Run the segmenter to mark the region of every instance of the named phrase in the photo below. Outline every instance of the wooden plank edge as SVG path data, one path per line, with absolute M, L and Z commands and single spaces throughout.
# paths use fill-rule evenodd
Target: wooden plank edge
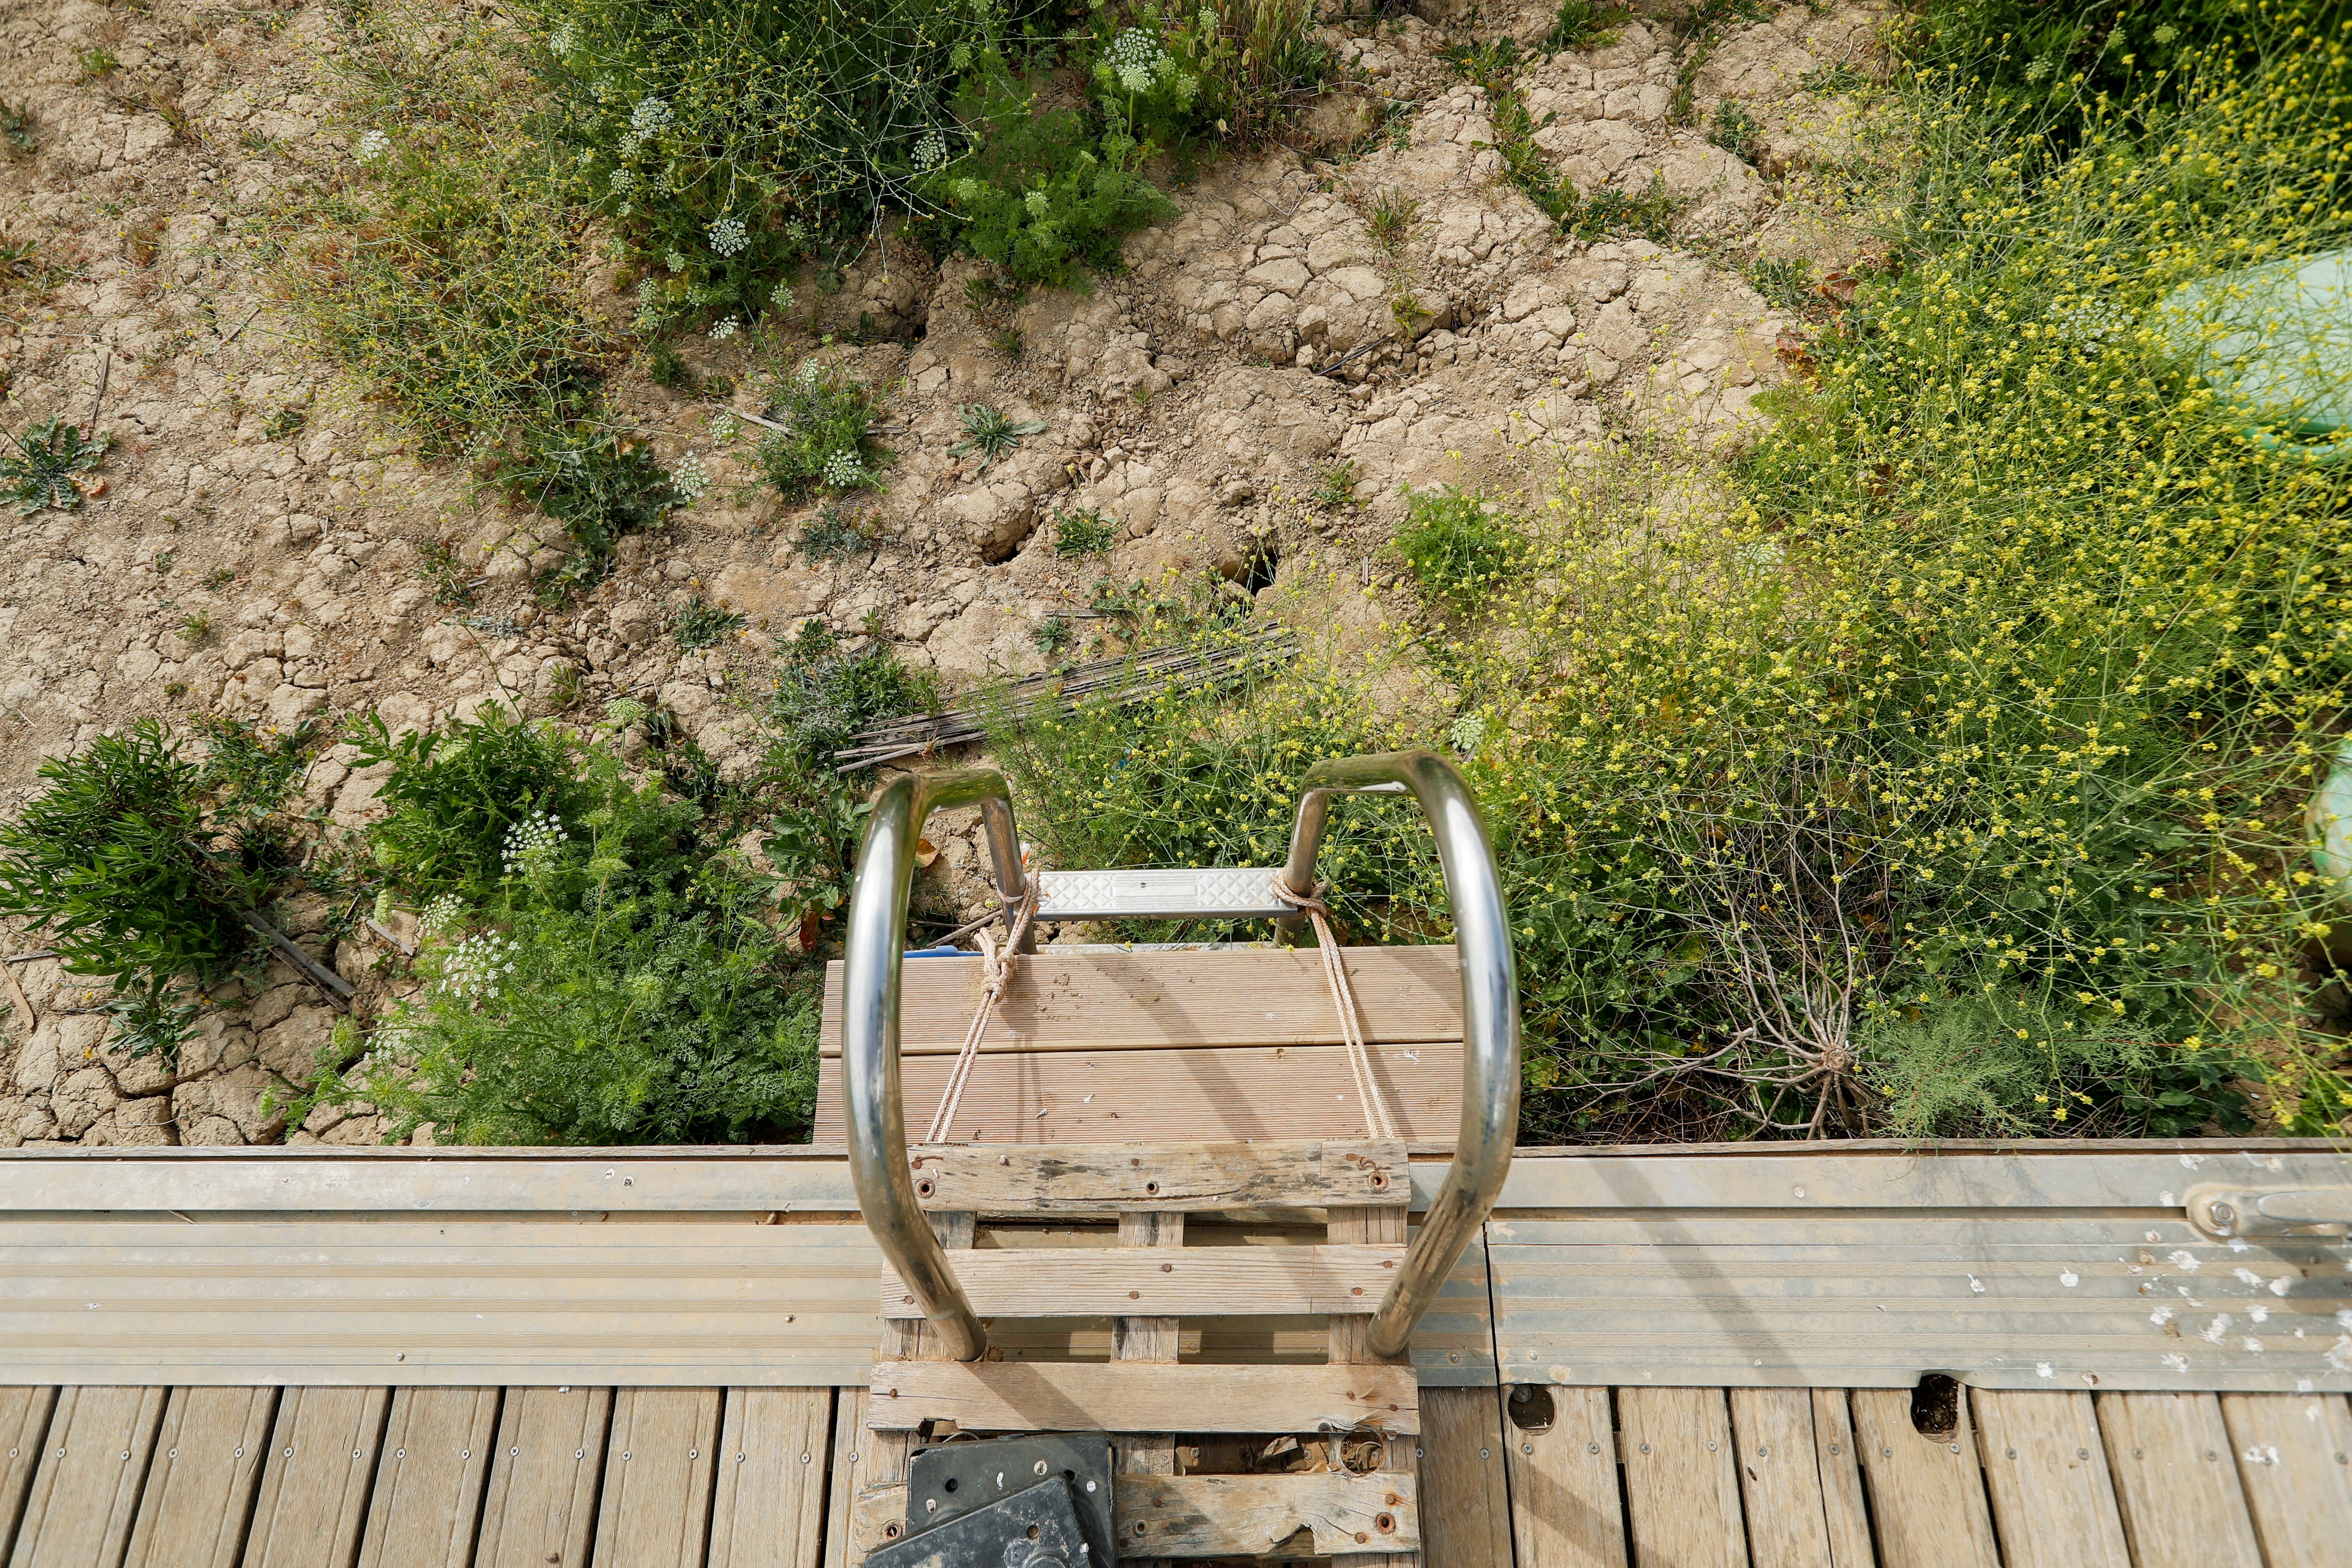
M 1411 1366 L 1112 1363 L 953 1363 L 878 1362 L 874 1368 L 867 1426 L 877 1431 L 909 1431 L 930 1420 L 954 1420 L 962 1430 L 1162 1431 L 1192 1433 L 1307 1433 L 1364 1429 L 1410 1436 L 1420 1431 L 1419 1387 Z

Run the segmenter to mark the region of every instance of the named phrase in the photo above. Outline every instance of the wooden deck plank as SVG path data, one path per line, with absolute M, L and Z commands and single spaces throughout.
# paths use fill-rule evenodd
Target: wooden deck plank
M 1898 1214 L 1612 1213 L 1580 1221 L 1507 1215 L 1488 1225 L 1497 1348 L 1506 1379 L 1537 1372 L 1562 1383 L 1607 1381 L 1630 1365 L 1658 1383 L 1723 1386 L 1912 1386 L 1927 1372 L 1961 1371 L 1972 1385 L 2034 1389 L 2278 1388 L 2309 1378 L 2317 1388 L 2344 1388 L 2352 1379 L 2327 1361 L 2338 1311 L 2352 1306 L 2352 1278 L 2324 1265 L 2323 1249 L 2300 1241 L 2242 1257 L 2194 1231 L 2185 1219 L 2018 1209 Z M 2244 1269 L 2264 1291 L 2263 1322 L 2240 1316 L 2219 1353 L 2193 1344 L 2182 1372 L 2183 1327 L 2193 1341 L 2212 1318 L 2153 1314 L 2146 1290 L 2160 1277 L 2186 1279 L 2193 1265 L 2209 1278 Z
M 133 1527 L 140 1493 L 166 1397 L 163 1388 L 79 1386 L 59 1391 L 42 1443 L 39 1466 L 27 1496 L 9 1568 L 81 1568 L 121 1562 Z
M 1513 1545 L 1510 1505 L 1499 1391 L 1492 1388 L 1439 1388 L 1423 1391 L 1421 1437 L 1418 1449 L 1423 1557 L 1433 1568 L 1513 1568 Z
M 1302 1246 L 1270 1247 L 1192 1247 L 1134 1256 L 1127 1248 L 972 1250 L 960 1254 L 950 1262 L 976 1314 L 983 1318 L 1089 1315 L 1227 1316 L 1373 1313 L 1396 1277 L 1406 1249 L 1402 1243 L 1386 1246 Z M 897 1273 L 885 1268 L 877 1309 L 891 1318 L 920 1314 Z
M 2352 1409 L 2343 1394 L 2224 1394 L 2220 1402 L 2256 1533 L 2271 1568 L 2339 1561 L 2352 1535 Z
M 1013 1154 L 988 1145 L 920 1145 L 909 1155 L 919 1202 L 927 1209 L 1034 1214 L 1224 1211 L 1239 1208 L 1407 1205 L 1411 1196 L 1410 1170 L 1402 1142 L 1368 1140 L 1307 1140 L 1253 1143 L 1024 1146 Z
M 1631 1542 L 1636 1563 L 1666 1563 L 1680 1568 L 1747 1568 L 1739 1482 L 1731 1449 L 1733 1440 L 1723 1391 L 1710 1388 L 1620 1387 L 1616 1396 Z
M 243 1552 L 279 1396 L 277 1388 L 181 1388 L 171 1391 L 159 1429 L 124 1568 L 235 1568 Z
M 39 1466 L 42 1446 L 59 1392 L 55 1386 L 37 1385 L 0 1388 L 0 1554 L 12 1551 L 31 1483 Z
M 1402 1245 L 1407 1240 L 1409 1223 L 1406 1210 L 1401 1206 L 1345 1205 L 1329 1207 L 1327 1221 L 1327 1237 L 1332 1245 Z M 1381 1361 L 1369 1346 L 1369 1320 L 1351 1316 L 1329 1319 L 1327 1327 L 1327 1357 L 1331 1365 L 1374 1364 Z M 1412 1470 L 1410 1439 L 1399 1436 L 1384 1438 L 1381 1468 L 1393 1472 Z M 1398 1551 L 1355 1558 L 1360 1568 L 1415 1568 L 1422 1560 L 1418 1553 Z M 1167 1359 L 1176 1359 L 1173 1346 Z
M 2128 1549 L 2091 1395 L 2087 1393 L 1974 1389 L 1969 1396 L 1994 1522 L 2007 1568 L 2130 1568 Z
M 1733 1389 L 1727 1394 L 1749 1556 L 1755 1568 L 1811 1568 L 1835 1561 L 1830 1510 L 1816 1438 L 1814 1405 L 1811 1391 L 1786 1389 Z
M 1912 1424 L 1910 1390 L 1853 1389 L 1850 1403 L 1882 1568 L 2002 1568 L 1966 1401 L 1961 1400 L 1955 1432 L 1934 1439 L 1921 1435 Z
M 17 1373 L 62 1383 L 440 1384 L 817 1385 L 861 1381 L 871 1360 L 880 1253 L 855 1216 L 808 1224 L 759 1224 L 760 1215 L 669 1223 L 606 1223 L 588 1210 L 522 1222 L 274 1218 L 264 1223 L 124 1220 L 98 1226 L 50 1219 L 0 1222 L 0 1337 Z
M 604 1468 L 605 1476 L 593 1560 L 597 1568 L 701 1568 L 708 1545 L 722 1392 L 718 1389 L 621 1389 L 616 1391 Z
M 1503 1433 L 1507 1447 L 1508 1479 L 1517 1568 L 1627 1568 L 1627 1551 L 1611 1394 L 1606 1387 L 1562 1385 L 1529 1391 L 1550 1402 L 1552 1415 L 1549 1428 L 1533 1432 L 1507 1423 Z
M 1874 1554 L 1847 1390 L 1842 1389 L 1809 1390 L 1812 1406 L 1815 1457 L 1822 1480 L 1825 1521 L 1829 1534 L 1831 1568 L 1873 1568 Z
M 1113 1360 L 1175 1364 L 1181 1358 L 1181 1320 L 1173 1315 L 1117 1314 L 1113 1320 Z M 1120 1213 L 1117 1220 L 1120 1247 L 1178 1253 L 1184 1247 L 1185 1212 L 1148 1211 Z M 1174 1474 L 1176 1437 L 1172 1433 L 1125 1433 L 1115 1437 L 1117 1473 L 1122 1476 L 1167 1476 Z M 1168 1568 L 1169 1558 L 1154 1555 L 1138 1555 L 1134 1568 Z M 1397 1184 L 1409 1187 L 1409 1179 L 1402 1176 Z
M 243 1561 L 244 1568 L 354 1568 L 391 1392 L 388 1388 L 298 1387 L 287 1389 L 279 1399 Z
M 881 1484 L 882 1453 L 877 1445 L 893 1442 L 895 1435 L 871 1432 L 866 1424 L 870 1394 L 863 1386 L 838 1390 L 827 1481 L 827 1497 L 824 1557 L 824 1568 L 853 1568 L 864 1559 L 863 1546 L 853 1552 L 853 1540 L 860 1516 L 859 1500 L 867 1488 Z M 899 1442 L 900 1462 L 903 1467 L 904 1443 Z M 898 1480 L 903 1489 L 903 1469 Z M 904 1518 L 903 1502 L 898 1515 Z
M 909 1431 L 926 1420 L 950 1419 L 968 1430 L 1181 1431 L 1204 1433 L 1309 1432 L 1369 1426 L 1397 1435 L 1419 1431 L 1421 1398 L 1408 1367 L 1172 1366 L 1141 1363 L 1084 1363 L 887 1362 L 875 1366 L 867 1423 L 880 1431 Z
M 2096 1413 L 2134 1568 L 2262 1568 L 2262 1558 L 2218 1397 L 2211 1394 L 2122 1393 L 2097 1395 Z
M 360 1554 L 360 1568 L 471 1568 L 499 1419 L 500 1392 L 498 1388 L 401 1388 L 393 1393 Z
M 581 1568 L 587 1563 L 613 1401 L 610 1387 L 508 1388 L 503 1398 L 475 1559 L 476 1568 Z
M 1270 948 L 1219 952 L 1073 952 L 1047 947 L 1014 966 L 1007 992 L 992 1011 L 982 1051 L 1119 1051 L 1168 1047 L 1339 1045 L 1341 1041 L 1319 955 L 1307 949 Z M 1456 951 L 1450 945 L 1347 948 L 1348 973 L 1370 1044 L 1462 1039 L 1461 985 Z M 902 966 L 899 1028 L 902 1057 L 955 1055 L 970 1026 L 982 962 L 976 957 L 925 959 Z M 824 1055 L 837 1056 L 841 1038 L 841 962 L 828 963 L 819 1038 Z
M 949 1137 L 961 1143 L 1039 1144 L 1316 1140 L 1370 1136 L 1343 1046 L 1004 1053 L 982 1058 L 971 1072 Z M 1458 1041 L 1372 1046 L 1370 1051 L 1376 1079 L 1403 1142 L 1450 1144 L 1458 1131 L 1463 1052 Z M 952 1057 L 908 1057 L 900 1068 L 909 1142 L 923 1139 L 953 1066 Z M 820 1061 L 814 1136 L 828 1142 L 845 1139 L 839 1058 Z
M 726 1391 L 708 1568 L 817 1568 L 826 1510 L 825 1476 L 834 1406 L 834 1389 L 736 1389 Z

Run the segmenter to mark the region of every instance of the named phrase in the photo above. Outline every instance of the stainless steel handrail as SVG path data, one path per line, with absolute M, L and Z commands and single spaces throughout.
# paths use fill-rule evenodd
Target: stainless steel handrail
M 979 805 L 1001 895 L 1010 908 L 1026 890 L 1008 784 L 994 770 L 972 770 L 944 774 L 904 776 L 887 783 L 876 795 L 857 861 L 849 908 L 844 981 L 843 1058 L 849 1163 L 863 1216 L 884 1253 L 955 1361 L 976 1361 L 986 1350 L 986 1335 L 919 1206 L 909 1171 L 899 1072 L 899 1007 L 903 940 L 920 829 L 933 810 Z
M 1496 863 L 1479 809 L 1457 767 L 1435 752 L 1413 751 L 1321 762 L 1307 770 L 1284 870 L 1284 883 L 1297 894 L 1314 892 L 1314 867 L 1332 794 L 1410 792 L 1420 801 L 1436 841 L 1455 929 L 1464 1006 L 1465 1046 L 1462 1109 L 1453 1163 L 1367 1333 L 1370 1350 L 1384 1358 L 1403 1354 L 1413 1329 L 1496 1202 L 1512 1160 L 1520 1089 L 1520 1029 L 1514 954 Z

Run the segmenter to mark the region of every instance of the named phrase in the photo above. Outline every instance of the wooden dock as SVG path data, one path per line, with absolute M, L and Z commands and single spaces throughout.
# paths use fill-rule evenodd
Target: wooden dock
M 2340 1238 L 2220 1242 L 2191 1226 L 2182 1206 L 2194 1182 L 2310 1189 L 2352 1185 L 2352 1163 L 2311 1144 L 2205 1142 L 1919 1151 L 1875 1145 L 1521 1152 L 1494 1217 L 1414 1341 L 1421 1560 L 1435 1568 L 1828 1564 L 2231 1564 L 2329 1568 L 2352 1561 L 2352 1282 Z M 858 1497 L 879 1479 L 866 1408 L 884 1276 L 835 1149 L 661 1151 L 97 1151 L 0 1154 L 0 1552 L 11 1568 L 257 1568 L 840 1565 L 858 1561 Z M 1183 1321 L 1181 1360 L 1305 1370 L 1330 1352 L 1311 1269 L 1276 1311 Z M 1109 1363 L 1113 1319 L 1074 1315 L 994 1336 L 1005 1362 Z M 1314 1212 L 1196 1216 L 1184 1250 L 1309 1247 L 1325 1239 Z M 975 1247 L 1117 1247 L 1116 1217 L 1077 1214 L 1011 1228 L 982 1215 Z M 1377 1563 L 1307 1521 L 1269 1559 L 1336 1546 L 1338 1563 Z M 1234 1467 L 1213 1436 L 1177 1434 L 1181 1472 Z M 1412 1161 L 1412 1187 L 1424 1202 L 1446 1167 L 1435 1151 Z M 1168 1510 L 1171 1497 L 1136 1486 L 1128 1507 Z

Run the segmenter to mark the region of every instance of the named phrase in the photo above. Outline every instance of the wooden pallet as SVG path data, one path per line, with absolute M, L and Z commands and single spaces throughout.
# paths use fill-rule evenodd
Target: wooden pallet
M 918 1196 L 982 1321 L 1110 1313 L 1115 1324 L 1111 1362 L 948 1361 L 901 1282 L 886 1270 L 880 1293 L 883 1327 L 866 1410 L 874 1465 L 853 1521 L 849 1563 L 904 1530 L 907 1461 L 921 1433 L 1099 1430 L 1112 1435 L 1119 1476 L 1115 1507 L 1123 1563 L 1297 1554 L 1343 1558 L 1354 1568 L 1418 1564 L 1421 1541 L 1413 1442 L 1422 1428 L 1418 1384 L 1409 1363 L 1373 1356 L 1364 1331 L 1404 1258 L 1411 1181 L 1402 1143 L 1358 1140 L 1244 1144 L 1034 1147 L 924 1146 L 910 1153 Z M 1185 1318 L 1326 1314 L 1329 1350 L 1325 1366 L 1180 1363 L 1177 1351 Z M 1291 1437 L 1338 1454 L 1339 1436 L 1369 1436 L 1382 1451 L 1371 1470 L 1214 1475 L 1179 1462 L 1179 1452 L 1242 1452 L 1226 1439 Z M 1323 1245 L 1284 1247 L 1187 1246 L 1186 1216 L 1236 1208 L 1319 1215 L 1328 1231 Z M 1016 1226 L 993 1226 L 981 1248 L 981 1221 L 1098 1216 L 1118 1226 L 1116 1249 L 1020 1246 Z

